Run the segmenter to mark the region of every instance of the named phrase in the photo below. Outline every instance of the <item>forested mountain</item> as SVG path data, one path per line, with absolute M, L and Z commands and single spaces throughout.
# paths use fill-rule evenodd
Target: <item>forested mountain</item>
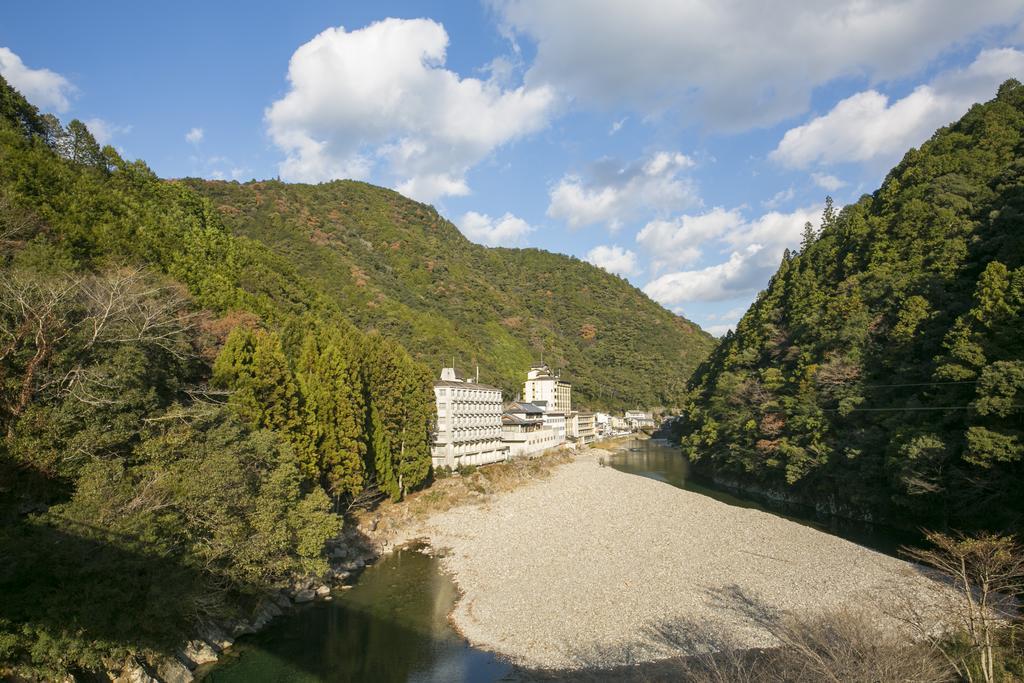
M 708 335 L 650 301 L 626 282 L 577 260 L 536 251 L 492 250 L 474 246 L 430 208 L 360 182 L 295 187 L 275 182 L 244 185 L 160 180 L 142 161 L 126 162 L 111 146 L 101 148 L 84 124 L 44 115 L 0 78 L 0 548 L 0 677 L 16 670 L 52 679 L 71 670 L 98 671 L 134 652 L 170 652 L 202 623 L 233 615 L 246 601 L 303 574 L 324 572 L 323 544 L 340 529 L 343 504 L 370 491 L 396 499 L 429 481 L 434 404 L 431 383 L 439 363 L 452 356 L 513 388 L 539 353 L 577 382 L 577 397 L 601 405 L 645 405 L 682 400 L 687 375 L 713 344 Z
M 680 404 L 688 376 L 714 345 L 714 340 L 697 326 L 663 309 L 626 281 L 578 259 L 533 249 L 491 249 L 472 243 L 430 206 L 414 202 L 392 191 L 359 182 L 338 181 L 317 185 L 287 184 L 273 181 L 245 183 L 187 180 L 187 185 L 209 198 L 233 233 L 265 244 L 328 295 L 360 329 L 378 330 L 397 339 L 419 360 L 434 368 L 450 363 L 452 357 L 469 370 L 479 363 L 482 376 L 512 394 L 521 390 L 525 369 L 541 357 L 574 384 L 574 401 L 595 408 L 628 408 Z
M 959 122 L 940 130 L 919 149 L 909 151 L 877 191 L 836 213 L 829 202 L 818 231 L 809 225 L 800 251 L 786 255 L 769 285 L 691 381 L 692 400 L 681 423 L 683 446 L 700 470 L 747 487 L 774 489 L 800 499 L 854 514 L 906 525 L 924 524 L 1021 530 L 1024 511 L 1024 208 L 1024 86 L 1008 80 L 993 101 L 973 107 Z
M 413 360 L 396 341 L 356 330 L 335 298 L 262 243 L 230 235 L 205 200 L 185 185 L 160 180 L 141 162 L 126 162 L 110 147 L 101 148 L 83 124 L 44 116 L 0 78 L 0 549 L 0 678 L 16 670 L 53 681 L 69 671 L 110 669 L 132 652 L 171 652 L 202 623 L 231 615 L 251 599 L 300 575 L 325 571 L 324 543 L 341 528 L 337 504 L 372 488 L 395 499 L 428 480 L 434 405 L 431 370 Z

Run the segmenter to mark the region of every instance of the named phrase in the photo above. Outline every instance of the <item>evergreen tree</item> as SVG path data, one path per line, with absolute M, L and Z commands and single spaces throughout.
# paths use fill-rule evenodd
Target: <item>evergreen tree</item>
M 806 225 L 799 253 L 783 260 L 768 287 L 690 381 L 691 402 L 681 426 L 683 447 L 699 468 L 758 487 L 784 489 L 787 495 L 815 504 L 835 505 L 857 514 L 907 524 L 955 524 L 967 527 L 1024 529 L 1024 499 L 1018 494 L 1024 475 L 1024 245 L 1020 226 L 1024 213 L 1024 170 L 1019 161 L 1024 139 L 1024 86 L 1007 81 L 994 101 L 973 108 L 960 120 L 905 156 L 878 191 L 837 212 L 828 198 L 818 232 Z
M 354 349 L 350 341 L 334 327 L 314 326 L 306 335 L 297 363 L 297 377 L 303 400 L 305 433 L 317 474 L 327 490 L 336 495 L 355 495 L 362 491 L 365 481 L 366 435 L 364 431 L 365 411 L 361 380 Z

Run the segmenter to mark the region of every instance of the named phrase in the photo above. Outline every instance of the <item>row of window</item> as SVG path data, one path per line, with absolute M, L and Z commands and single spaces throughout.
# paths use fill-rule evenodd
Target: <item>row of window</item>
M 458 413 L 499 414 L 502 412 L 502 403 L 486 403 L 478 404 L 466 402 L 455 402 L 450 404 L 443 403 L 438 405 L 438 411 L 444 411 L 450 405 L 453 412 Z
M 453 399 L 494 402 L 501 402 L 501 391 L 472 389 L 450 388 L 450 395 Z M 438 388 L 437 391 L 438 396 L 445 398 L 449 396 L 449 388 Z

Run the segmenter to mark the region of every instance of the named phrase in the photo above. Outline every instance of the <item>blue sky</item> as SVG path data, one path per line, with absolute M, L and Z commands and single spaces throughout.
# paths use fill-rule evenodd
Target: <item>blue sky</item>
M 489 0 L 482 2 L 306 2 L 50 3 L 45 13 L 26 3 L 8 4 L 0 21 L 0 73 L 43 109 L 88 122 L 97 136 L 166 177 L 268 178 L 312 182 L 350 176 L 391 187 L 434 205 L 472 240 L 489 245 L 532 246 L 575 255 L 624 276 L 661 303 L 719 334 L 733 324 L 774 271 L 783 249 L 796 246 L 805 220 L 817 221 L 826 193 L 841 205 L 875 189 L 892 163 L 1012 76 L 1024 81 L 1024 8 L 1018 0 L 925 0 L 738 3 L 703 0 Z

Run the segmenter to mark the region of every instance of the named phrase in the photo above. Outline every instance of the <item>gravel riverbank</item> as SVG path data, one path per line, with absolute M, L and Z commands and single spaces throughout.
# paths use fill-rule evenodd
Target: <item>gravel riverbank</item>
M 741 647 L 771 646 L 773 640 L 764 625 L 765 616 L 776 610 L 799 612 L 836 610 L 845 607 L 877 609 L 878 597 L 897 584 L 918 591 L 926 580 L 911 565 L 771 514 L 735 507 L 669 485 L 601 466 L 598 458 L 609 454 L 594 448 L 556 469 L 549 478 L 495 496 L 479 504 L 460 506 L 430 517 L 420 529 L 435 549 L 446 551 L 444 562 L 464 594 L 451 617 L 456 627 L 475 645 L 496 651 L 523 666 L 562 669 L 612 666 L 681 655 L 693 638 L 704 641 L 710 635 Z

